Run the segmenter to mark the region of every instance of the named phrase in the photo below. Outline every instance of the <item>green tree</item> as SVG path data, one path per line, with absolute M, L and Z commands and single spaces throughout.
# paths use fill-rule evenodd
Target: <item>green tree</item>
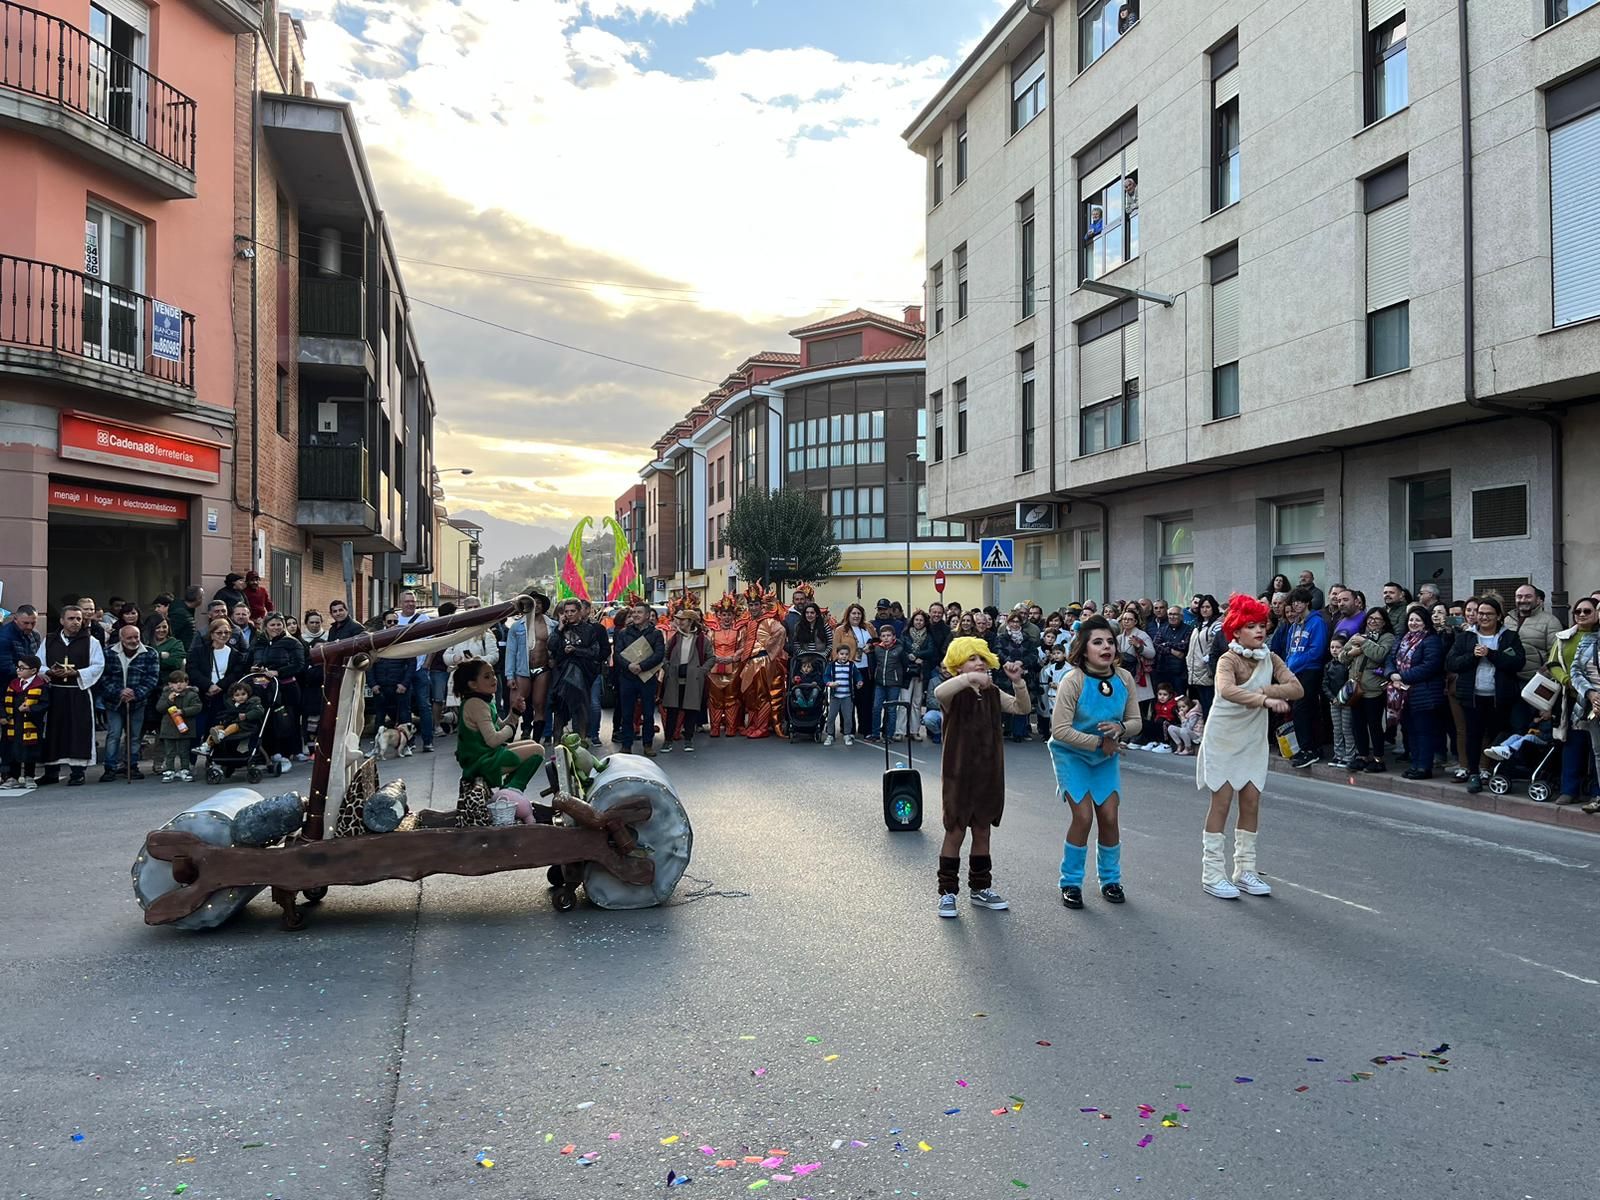
M 837 572 L 842 555 L 833 537 L 830 521 L 817 505 L 800 491 L 783 489 L 766 492 L 754 489 L 746 491 L 734 506 L 727 528 L 727 538 L 737 558 L 741 579 L 766 581 L 770 584 L 825 580 Z M 769 569 L 775 560 L 793 564 L 793 568 Z

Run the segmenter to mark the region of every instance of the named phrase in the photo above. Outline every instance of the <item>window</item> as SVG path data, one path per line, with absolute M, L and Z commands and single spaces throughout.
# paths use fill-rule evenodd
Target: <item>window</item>
M 286 438 L 291 435 L 290 420 L 289 374 L 280 368 L 276 374 L 276 430 L 279 435 Z
M 1079 455 L 1088 455 L 1140 440 L 1139 385 L 1142 357 L 1142 340 L 1136 299 L 1119 303 L 1078 325 L 1078 367 L 1080 422 Z
M 1548 0 L 1548 9 L 1547 20 L 1549 24 L 1553 24 L 1584 11 L 1600 2 L 1600 0 Z
M 1403 162 L 1365 180 L 1364 189 L 1367 216 L 1366 279 L 1366 302 L 1368 326 L 1367 375 L 1373 377 L 1409 368 L 1409 304 L 1411 248 L 1407 172 L 1407 164 Z
M 967 381 L 963 379 L 955 382 L 953 386 L 956 414 L 955 419 L 955 455 L 961 455 L 967 453 Z
M 942 262 L 934 264 L 932 269 L 933 283 L 933 332 L 936 334 L 943 330 L 944 322 L 944 271 Z
M 942 137 L 940 143 L 934 154 L 932 172 L 932 203 L 935 207 L 942 202 L 943 195 L 944 156 Z
M 1367 17 L 1368 123 L 1380 120 L 1408 106 L 1407 51 L 1407 16 L 1403 0 L 1366 0 Z
M 877 487 L 837 488 L 830 490 L 830 507 L 834 538 L 838 541 L 861 540 L 882 540 L 886 535 L 884 512 L 885 489 L 882 485 Z
M 933 425 L 933 462 L 937 463 L 942 461 L 944 457 L 944 427 L 943 394 L 942 390 L 933 392 L 930 397 Z
M 1035 360 L 1034 349 L 1030 346 L 1018 353 L 1019 397 L 1020 472 L 1028 472 L 1035 469 L 1036 415 L 1035 388 Z
M 1237 202 L 1240 197 L 1239 159 L 1241 134 L 1239 101 L 1240 81 L 1237 35 L 1230 37 L 1211 54 L 1213 98 L 1213 169 L 1212 210 L 1216 211 Z
M 918 462 L 926 462 L 927 440 L 927 410 L 919 407 L 916 412 L 916 442 L 915 453 Z
M 862 352 L 863 334 L 855 333 L 813 341 L 809 344 L 807 353 L 808 365 L 820 365 L 846 361 L 859 357 Z
M 1471 492 L 1472 506 L 1472 539 L 1483 540 L 1526 538 L 1529 534 L 1528 503 L 1528 488 L 1526 483 L 1477 489 Z
M 721 501 L 725 499 L 726 494 L 727 456 L 717 459 L 717 500 Z
M 1452 579 L 1452 501 L 1450 475 L 1445 473 L 1410 480 L 1405 483 L 1407 546 L 1414 591 L 1421 582 L 1432 581 L 1438 584 L 1441 595 L 1448 597 L 1453 594 Z
M 716 520 L 716 536 L 715 540 L 716 550 L 716 557 L 724 559 L 727 555 L 727 547 L 726 526 L 728 513 L 719 514 Z
M 1553 320 L 1556 327 L 1600 315 L 1600 229 L 1595 226 L 1594 214 L 1600 206 L 1600 70 L 1592 70 L 1545 94 L 1550 146 Z
M 872 384 L 876 384 L 875 403 L 885 402 L 882 379 L 860 381 L 859 393 L 856 381 L 837 381 L 812 386 L 790 394 L 790 412 L 785 428 L 785 465 L 788 473 L 880 464 L 885 461 L 885 408 L 857 409 L 858 396 L 873 403 Z
M 968 294 L 967 247 L 965 242 L 954 250 L 954 260 L 956 275 L 956 321 L 965 319 L 968 314 Z
M 1159 519 L 1157 525 L 1159 595 L 1166 597 L 1190 597 L 1193 593 L 1194 557 L 1194 541 L 1192 514 Z
M 1045 45 L 1042 35 L 1013 61 L 1011 69 L 1012 89 L 1011 132 L 1015 134 L 1034 119 L 1044 107 L 1046 78 Z
M 82 308 L 82 351 L 85 356 L 137 369 L 143 366 L 142 297 L 144 278 L 144 226 L 97 205 L 86 207 L 85 230 L 85 263 Z
M 88 111 L 96 119 L 137 140 L 144 140 L 152 117 L 162 116 L 151 111 L 150 87 L 142 72 L 147 65 L 148 9 L 136 0 L 104 0 L 89 5 L 89 42 L 85 48 L 87 57 Z
M 1036 231 L 1033 193 L 1029 193 L 1018 203 L 1020 265 L 1020 282 L 1022 315 L 1025 319 L 1035 312 L 1036 248 Z
M 1212 286 L 1213 377 L 1212 420 L 1235 416 L 1239 414 L 1239 366 L 1240 296 L 1238 274 L 1238 249 L 1234 247 L 1210 256 L 1210 271 Z
M 968 132 L 967 117 L 964 112 L 958 119 L 956 125 L 955 156 L 955 184 L 958 188 L 966 180 L 968 172 Z
M 1323 498 L 1319 497 L 1275 502 L 1272 506 L 1273 534 L 1273 574 L 1281 573 L 1292 581 L 1297 581 L 1300 572 L 1309 570 L 1318 575 L 1322 575 L 1325 562 L 1325 506 Z
M 1138 204 L 1138 162 L 1135 118 L 1129 118 L 1079 156 L 1082 242 L 1081 279 L 1097 279 L 1139 255 Z
M 1080 530 L 1078 536 L 1078 589 L 1082 599 L 1103 600 L 1103 531 L 1098 528 Z
M 928 490 L 925 483 L 917 488 L 917 505 L 918 511 L 917 538 L 959 538 L 964 536 L 964 526 L 957 522 L 931 521 L 928 515 Z
M 1084 70 L 1105 53 L 1108 49 L 1139 20 L 1139 0 L 1081 0 L 1078 20 L 1079 42 L 1079 71 Z

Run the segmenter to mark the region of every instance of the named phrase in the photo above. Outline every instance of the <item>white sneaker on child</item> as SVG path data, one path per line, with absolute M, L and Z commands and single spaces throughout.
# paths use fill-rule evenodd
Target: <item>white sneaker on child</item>
M 824 746 L 833 746 L 835 738 L 830 734 L 825 737 L 823 743 Z
M 941 918 L 954 918 L 958 916 L 956 897 L 952 894 L 944 894 L 939 897 L 937 912 Z
M 1484 752 L 1486 756 L 1499 761 L 1509 761 L 1512 756 L 1512 751 L 1501 745 L 1488 747 Z
M 853 735 L 847 734 L 844 737 L 844 745 L 848 747 L 853 745 L 854 740 Z

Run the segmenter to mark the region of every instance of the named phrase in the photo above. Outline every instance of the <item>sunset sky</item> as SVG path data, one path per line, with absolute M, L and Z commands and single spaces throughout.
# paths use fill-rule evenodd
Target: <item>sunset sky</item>
M 898 134 L 1005 5 L 997 0 L 353 0 L 310 0 L 292 7 L 306 24 L 308 73 L 321 94 L 353 101 L 384 206 L 393 222 L 438 407 L 437 463 L 475 468 L 472 478 L 446 477 L 451 505 L 550 528 L 602 512 L 634 481 L 650 442 L 750 351 L 794 348 L 784 333 L 818 315 L 862 304 L 888 311 L 922 300 L 922 169 Z M 680 378 L 554 347 L 527 333 L 690 376 Z

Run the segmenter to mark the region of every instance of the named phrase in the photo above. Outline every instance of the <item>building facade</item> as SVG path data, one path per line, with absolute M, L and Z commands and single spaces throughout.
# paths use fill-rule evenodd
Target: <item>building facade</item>
M 1600 12 L 1521 0 L 1480 2 L 1177 0 L 1013 4 L 905 133 L 927 164 L 928 421 L 937 443 L 928 468 L 936 513 L 969 521 L 977 534 L 1018 534 L 1017 574 L 996 582 L 998 602 L 1256 590 L 1276 571 L 1372 589 L 1390 579 L 1461 595 L 1531 579 L 1561 605 L 1568 586 L 1587 592 L 1600 578 L 1595 523 L 1581 515 L 1582 461 L 1594 451 L 1600 352 L 1600 232 L 1587 217 L 1600 198 Z

